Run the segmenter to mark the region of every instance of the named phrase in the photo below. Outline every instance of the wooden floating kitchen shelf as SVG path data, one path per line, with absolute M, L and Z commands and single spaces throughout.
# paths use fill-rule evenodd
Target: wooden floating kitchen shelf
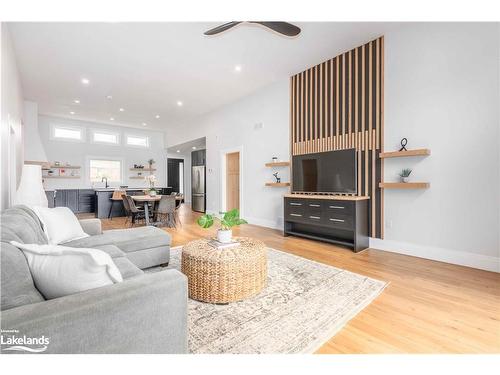
M 268 167 L 285 167 L 290 165 L 290 162 L 288 161 L 283 161 L 281 162 L 274 162 L 266 163 L 265 166 Z
M 271 182 L 267 182 L 266 181 L 265 186 L 276 187 L 286 187 L 290 186 L 290 182 L 285 182 L 277 183 Z
M 401 157 L 422 156 L 427 156 L 431 154 L 431 153 L 430 149 L 416 149 L 412 150 L 402 151 L 397 151 L 380 153 L 380 158 L 390 158 Z
M 56 179 L 54 178 L 61 179 L 78 179 L 82 177 L 78 176 L 42 176 L 42 179 L 48 178 L 51 179 Z
M 379 183 L 379 187 L 385 189 L 426 189 L 430 187 L 430 183 L 424 182 L 410 182 L 406 183 L 390 182 L 382 182 L 384 183 Z
M 128 177 L 131 179 L 145 179 L 145 176 L 130 176 L 132 177 Z
M 42 168 L 43 170 L 56 169 L 79 169 L 82 167 L 78 166 L 59 166 L 51 165 L 49 166 L 43 166 Z
M 130 171 L 146 171 L 148 172 L 155 171 L 158 169 L 152 168 L 130 168 Z

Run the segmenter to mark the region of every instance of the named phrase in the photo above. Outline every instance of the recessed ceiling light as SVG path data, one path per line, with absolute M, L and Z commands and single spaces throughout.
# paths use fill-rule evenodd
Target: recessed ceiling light
M 115 120 L 114 117 L 110 117 L 110 120 L 113 121 Z
M 80 104 L 80 100 L 79 99 L 75 99 L 73 102 L 76 104 Z
M 124 112 L 124 108 L 119 108 L 120 113 L 121 112 Z
M 156 115 L 155 118 L 158 119 L 160 118 L 160 115 Z
M 180 153 L 180 150 L 175 151 L 178 153 Z
M 177 101 L 177 106 L 183 106 L 183 102 L 181 101 Z
M 81 81 L 82 84 L 87 85 L 90 83 L 89 79 L 85 78 L 82 78 Z
M 113 98 L 112 95 L 108 95 L 107 94 L 106 99 L 111 100 Z
M 76 113 L 74 111 L 70 111 L 70 114 L 73 115 Z
M 195 150 L 196 150 L 196 146 L 193 146 L 192 149 Z
M 147 126 L 147 123 L 144 123 L 143 121 L 142 126 Z
M 236 65 L 234 68 L 235 71 L 237 72 L 241 72 L 242 68 L 241 65 Z

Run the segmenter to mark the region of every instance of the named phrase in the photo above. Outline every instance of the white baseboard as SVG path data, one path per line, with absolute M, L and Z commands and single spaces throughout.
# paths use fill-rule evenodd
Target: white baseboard
M 274 229 L 283 229 L 283 219 L 281 218 L 276 219 L 278 220 L 271 220 L 256 218 L 249 217 L 245 217 L 249 224 L 251 224 L 266 227 Z
M 407 255 L 454 264 L 495 272 L 500 273 L 500 258 L 467 252 L 436 247 L 420 245 L 390 240 L 383 240 L 374 238 L 370 238 L 369 243 L 370 248 L 397 253 Z

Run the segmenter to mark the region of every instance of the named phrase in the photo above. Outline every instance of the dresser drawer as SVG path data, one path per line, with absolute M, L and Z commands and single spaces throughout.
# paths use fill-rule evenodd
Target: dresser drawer
M 355 205 L 354 202 L 338 200 L 339 201 L 327 201 L 323 202 L 323 211 L 329 215 L 333 214 L 346 215 L 353 215 L 354 213 L 354 209 Z
M 345 215 L 334 213 L 327 213 L 324 217 L 322 223 L 327 226 L 338 229 L 349 230 L 354 229 L 354 219 L 352 215 Z

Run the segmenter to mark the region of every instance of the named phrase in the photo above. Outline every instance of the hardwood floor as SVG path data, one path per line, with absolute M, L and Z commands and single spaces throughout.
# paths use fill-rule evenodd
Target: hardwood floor
M 252 225 L 245 225 L 234 230 L 235 235 L 256 237 L 262 240 L 270 247 L 374 278 L 386 281 L 390 283 L 383 293 L 344 327 L 338 334 L 323 345 L 316 353 L 500 353 L 500 274 L 371 249 L 356 254 L 346 249 L 332 245 L 295 237 L 283 237 L 281 231 Z M 183 206 L 180 213 L 182 226 L 176 229 L 164 229 L 172 235 L 173 246 L 184 244 L 189 241 L 213 233 L 198 227 L 195 222 L 199 214 L 193 213 L 188 206 Z M 124 228 L 124 217 L 102 221 L 104 229 Z

